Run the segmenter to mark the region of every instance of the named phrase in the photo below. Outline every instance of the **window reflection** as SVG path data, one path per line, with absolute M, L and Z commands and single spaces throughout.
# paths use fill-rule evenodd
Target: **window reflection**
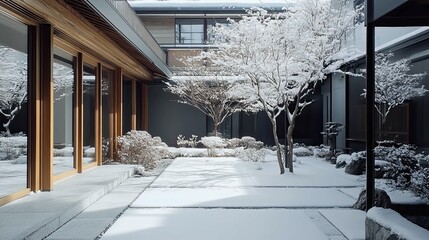
M 55 54 L 53 66 L 53 77 L 54 99 L 54 138 L 53 161 L 53 174 L 56 175 L 74 169 L 74 149 L 75 151 L 73 132 L 73 125 L 74 91 L 75 76 L 74 69 L 74 59 L 71 57 L 61 57 Z M 56 50 L 58 53 L 60 50 Z
M 122 134 L 125 134 L 131 130 L 132 109 L 132 81 L 124 76 L 123 89 L 123 97 L 122 122 Z
M 102 151 L 103 161 L 108 161 L 113 158 L 112 151 L 112 143 L 113 129 L 111 125 L 113 124 L 113 89 L 114 71 L 107 69 L 103 69 L 102 74 L 102 136 L 103 142 Z
M 84 65 L 83 72 L 83 164 L 95 162 L 95 92 L 96 74 L 96 70 L 94 66 Z
M 0 198 L 18 191 L 27 188 L 27 126 L 28 122 L 27 105 L 27 96 L 28 92 L 27 87 L 28 82 L 27 69 L 28 64 L 27 49 L 27 26 L 0 14 L 0 114 Z

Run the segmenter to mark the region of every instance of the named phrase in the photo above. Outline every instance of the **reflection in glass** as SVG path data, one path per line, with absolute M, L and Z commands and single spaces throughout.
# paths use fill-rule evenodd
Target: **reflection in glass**
M 73 58 L 71 57 L 68 59 L 56 55 L 54 58 L 53 69 L 54 102 L 54 138 L 53 161 L 53 174 L 56 175 L 71 170 L 75 168 L 74 163 L 73 119 L 73 113 L 74 85 L 75 79 Z
M 95 93 L 96 73 L 96 69 L 88 65 L 84 65 L 83 72 L 83 164 L 95 162 Z
M 139 82 L 137 82 L 136 87 L 136 129 L 139 130 L 143 130 L 143 102 L 143 92 L 142 94 L 143 87 L 141 83 Z
M 0 113 L 0 198 L 18 191 L 27 188 L 27 139 L 28 131 L 27 127 L 28 123 L 27 104 L 27 85 L 28 81 L 27 70 L 27 26 L 0 14 Z
M 113 87 L 112 87 L 114 76 L 114 71 L 107 69 L 103 69 L 102 74 L 102 135 L 103 143 L 102 151 L 103 161 L 107 161 L 113 159 L 111 146 L 113 145 L 112 138 L 113 134 L 111 124 L 113 124 Z
M 123 110 L 122 119 L 122 134 L 125 134 L 131 130 L 132 109 L 132 81 L 124 77 L 123 86 L 123 107 L 122 112 Z

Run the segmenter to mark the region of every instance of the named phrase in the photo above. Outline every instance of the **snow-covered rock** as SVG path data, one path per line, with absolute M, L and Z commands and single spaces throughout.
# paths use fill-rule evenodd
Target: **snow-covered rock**
M 342 154 L 338 156 L 336 160 L 336 168 L 340 168 L 344 167 L 352 161 L 352 159 L 351 155 L 347 154 Z

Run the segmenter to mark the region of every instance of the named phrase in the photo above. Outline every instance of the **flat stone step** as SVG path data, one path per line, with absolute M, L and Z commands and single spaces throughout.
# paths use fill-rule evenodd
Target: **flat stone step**
M 134 170 L 134 166 L 130 165 L 104 165 L 104 166 L 93 168 L 81 174 L 78 174 L 58 182 L 54 184 L 54 190 L 50 192 L 41 192 L 36 194 L 32 194 L 0 207 L 0 231 L 2 240 L 27 239 L 42 239 L 52 233 L 117 186 L 133 175 Z

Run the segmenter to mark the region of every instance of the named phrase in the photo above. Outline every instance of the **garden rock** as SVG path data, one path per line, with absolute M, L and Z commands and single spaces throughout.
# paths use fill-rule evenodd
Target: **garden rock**
M 357 158 L 359 159 L 353 159 L 345 168 L 345 172 L 352 175 L 360 175 L 364 173 L 366 168 L 366 160 L 362 158 Z
M 387 193 L 383 190 L 375 188 L 374 207 L 390 208 L 392 203 L 390 198 Z M 364 210 L 365 212 L 366 208 L 366 189 L 363 189 L 360 194 L 357 201 L 353 206 L 354 209 Z

